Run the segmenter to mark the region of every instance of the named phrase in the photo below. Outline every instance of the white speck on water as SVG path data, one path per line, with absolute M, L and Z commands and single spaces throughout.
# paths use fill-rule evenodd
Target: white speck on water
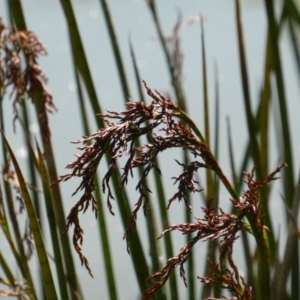
M 95 20 L 99 18 L 99 12 L 96 8 L 93 8 L 89 9 L 89 17 L 94 20 Z
M 16 150 L 16 156 L 20 158 L 27 158 L 28 154 L 28 153 L 25 147 L 23 146 L 21 147 L 20 148 Z
M 31 133 L 37 133 L 39 128 L 37 124 L 35 122 L 34 124 L 30 124 L 29 129 Z
M 77 86 L 74 82 L 70 82 L 72 83 L 69 83 L 68 88 L 70 92 L 75 92 L 77 90 Z

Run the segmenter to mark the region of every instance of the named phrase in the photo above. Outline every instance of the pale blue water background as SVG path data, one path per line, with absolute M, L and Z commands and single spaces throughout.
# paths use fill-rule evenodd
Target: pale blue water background
M 221 104 L 221 146 L 220 153 L 221 165 L 230 176 L 227 147 L 226 116 L 230 116 L 235 153 L 239 164 L 245 147 L 246 125 L 241 88 L 236 36 L 233 1 L 222 0 L 188 1 L 163 0 L 156 3 L 165 34 L 170 36 L 177 17 L 177 7 L 182 11 L 183 22 L 200 13 L 206 14 L 205 31 L 209 89 L 212 114 L 214 107 L 214 76 L 213 67 L 214 61 L 218 62 Z M 50 117 L 54 145 L 59 173 L 65 174 L 64 166 L 73 160 L 73 154 L 79 152 L 68 141 L 79 139 L 82 134 L 72 67 L 65 19 L 59 1 L 55 0 L 22 0 L 28 28 L 36 33 L 46 46 L 49 56 L 40 60 L 42 66 L 49 79 L 49 86 L 59 111 Z M 128 44 L 128 37 L 130 33 L 142 77 L 151 88 L 166 92 L 169 87 L 169 78 L 161 48 L 156 39 L 156 32 L 149 12 L 144 1 L 115 0 L 109 2 L 110 8 L 121 48 L 131 89 L 132 99 L 138 100 L 136 87 Z M 99 1 L 93 0 L 73 0 L 77 19 L 99 98 L 103 109 L 118 110 L 124 109 L 123 100 L 114 60 Z M 264 7 L 262 1 L 242 1 L 242 13 L 252 96 L 254 105 L 259 94 L 263 68 L 266 28 Z M 200 37 L 199 22 L 181 32 L 184 64 L 183 80 L 188 101 L 188 111 L 199 126 L 203 128 L 202 111 L 202 90 Z M 75 256 L 82 282 L 82 289 L 86 299 L 107 299 L 105 272 L 103 266 L 101 248 L 99 244 L 97 223 L 88 211 L 82 218 L 82 223 L 85 230 L 84 252 L 89 260 L 95 279 L 90 278 L 86 270 L 80 267 L 79 259 Z M 114 204 L 115 218 L 107 213 L 111 246 L 116 274 L 119 298 L 123 300 L 138 298 L 138 290 L 131 264 L 131 259 L 126 252 L 126 246 L 122 238 L 124 232 L 119 217 L 118 207 Z M 290 116 L 294 147 L 295 169 L 299 169 L 299 156 L 300 138 L 297 132 L 299 127 L 299 79 L 294 71 L 292 51 L 285 33 L 281 50 L 284 54 L 283 66 L 286 74 L 286 90 L 290 105 Z M 167 164 L 164 173 L 169 198 L 174 192 L 173 181 L 168 178 L 178 175 L 180 171 L 172 159 L 178 158 L 178 152 L 171 151 L 161 159 Z M 66 214 L 75 201 L 70 196 L 77 183 L 73 181 L 61 186 L 65 202 Z M 183 203 L 174 203 L 171 207 L 171 222 L 175 223 L 183 221 Z M 23 142 L 21 138 L 11 132 L 9 139 L 21 162 Z M 278 228 L 280 221 L 280 213 L 283 209 L 282 203 L 277 196 L 271 204 L 271 208 L 279 220 L 274 228 Z M 274 169 L 280 159 L 276 146 L 276 141 L 272 140 L 274 151 L 270 167 Z M 180 234 L 172 233 L 175 244 L 175 254 L 185 242 Z M 11 124 L 11 103 L 6 100 L 7 129 Z M 5 1 L 0 1 L 0 14 L 7 23 Z M 226 207 L 229 203 L 228 194 L 223 192 L 220 206 Z M 142 236 L 147 240 L 143 230 L 144 223 L 142 212 L 138 219 Z M 200 216 L 200 203 L 198 198 L 194 202 L 195 216 Z M 178 279 L 183 300 L 187 292 L 182 282 Z M 131 192 L 133 205 L 137 199 L 133 182 Z M 198 245 L 196 250 L 205 258 L 205 247 Z M 198 259 L 197 275 L 201 275 L 202 265 Z M 92 121 L 93 132 L 97 129 Z M 144 249 L 148 253 L 147 242 Z M 166 261 L 167 257 L 162 257 L 162 262 Z

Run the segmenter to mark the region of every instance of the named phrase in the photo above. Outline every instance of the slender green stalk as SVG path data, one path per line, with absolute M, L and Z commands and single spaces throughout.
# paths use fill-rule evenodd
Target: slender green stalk
M 230 119 L 228 115 L 226 119 L 227 123 L 227 133 L 229 157 L 232 180 L 232 181 L 236 190 L 238 191 L 239 181 L 238 183 L 239 178 L 236 172 L 235 160 L 234 159 L 235 155 L 234 154 L 234 150 L 231 132 L 231 130 Z
M 153 199 L 150 199 L 149 204 L 149 208 L 146 216 L 149 240 L 150 249 L 150 253 L 152 261 L 152 272 L 156 272 L 161 269 L 162 265 L 161 266 L 160 258 L 162 254 L 157 241 L 158 231 L 156 226 L 157 222 L 155 218 L 154 207 L 152 203 Z M 142 88 L 142 79 L 141 81 L 133 47 L 129 38 L 129 44 L 135 76 L 139 94 L 140 101 L 145 103 L 145 100 Z M 164 191 L 160 196 L 159 194 L 160 208 L 160 214 L 161 220 L 166 219 L 166 224 L 169 224 L 165 206 Z M 170 279 L 170 288 L 172 300 L 178 297 L 177 293 L 176 278 L 177 277 L 173 276 Z M 171 244 L 165 243 L 166 250 L 168 257 L 173 257 L 172 250 L 170 253 L 170 250 L 168 254 L 168 246 L 171 246 L 171 251 L 172 249 L 172 244 L 170 239 L 167 241 Z M 166 296 L 163 290 L 157 292 L 156 299 L 166 299 Z M 163 186 L 161 178 L 156 172 L 155 174 L 155 180 L 159 182 L 156 183 L 163 189 Z M 139 167 L 139 176 L 142 176 L 144 169 Z M 137 142 L 136 146 L 139 147 L 141 143 Z M 156 159 L 156 164 L 159 169 L 159 164 Z M 146 122 L 146 126 L 148 126 L 150 122 Z M 150 196 L 147 191 L 148 197 Z
M 31 159 L 34 164 L 40 176 L 38 177 L 42 180 L 43 192 L 44 197 L 47 216 L 47 221 L 49 225 L 51 240 L 55 261 L 55 267 L 58 280 L 60 295 L 61 299 L 68 299 L 67 284 L 65 278 L 65 273 L 63 263 L 63 259 L 62 254 L 60 248 L 60 237 L 58 234 L 56 227 L 56 223 L 54 211 L 52 204 L 50 182 L 46 166 L 40 148 L 36 142 L 36 145 L 38 157 L 36 157 L 32 147 L 28 147 Z M 30 145 L 29 142 L 28 140 L 28 145 Z
M 41 103 L 42 96 L 36 93 L 33 97 L 33 101 L 35 105 L 35 110 L 40 129 L 43 142 L 44 150 L 47 155 L 45 156 L 49 174 L 51 181 L 55 181 L 58 177 L 55 163 L 54 154 L 52 148 L 51 140 L 46 143 L 43 137 L 44 135 L 43 131 L 44 123 L 43 115 L 44 109 L 42 101 Z M 67 281 L 69 285 L 72 297 L 72 300 L 76 298 L 75 294 L 80 294 L 78 283 L 76 277 L 75 268 L 71 252 L 70 243 L 67 236 L 61 241 L 64 254 L 65 264 L 67 272 Z M 65 225 L 65 220 L 64 209 L 62 203 L 62 199 L 60 191 L 58 186 L 54 186 L 52 190 L 52 199 L 58 228 L 60 232 L 63 232 Z M 26 30 L 25 18 L 23 13 L 21 4 L 19 0 L 10 0 L 10 6 L 12 15 L 15 25 L 18 30 Z
M 28 131 L 29 125 L 29 117 L 27 107 L 27 102 L 26 104 L 24 97 L 22 100 L 23 111 L 22 109 L 23 119 L 24 123 L 23 130 L 27 132 L 27 139 L 26 136 L 26 132 L 24 135 L 25 139 L 25 143 L 28 150 L 28 152 L 30 152 L 29 147 L 30 149 L 31 135 L 29 129 Z M 31 159 L 28 159 L 27 162 L 30 178 L 31 185 L 34 187 L 38 187 L 36 175 L 33 162 Z M 41 212 L 40 201 L 39 193 L 33 190 L 32 195 L 35 209 L 38 220 L 42 220 L 41 216 Z M 44 223 L 40 222 L 41 231 L 43 232 L 43 224 Z M 39 286 L 43 287 L 43 283 L 41 281 Z M 43 280 L 41 276 L 38 276 L 39 280 Z M 55 229 L 55 223 L 51 224 L 53 225 Z
M 239 0 L 235 0 L 236 20 L 236 24 L 238 40 L 238 45 L 240 60 L 240 67 L 242 83 L 242 87 L 244 98 L 245 109 L 247 121 L 248 130 L 252 152 L 253 157 L 257 170 L 258 178 L 262 178 L 261 166 L 260 157 L 260 151 L 258 143 L 256 137 L 257 129 L 255 120 L 252 113 L 250 94 L 248 75 L 247 67 L 246 62 L 246 57 L 243 38 L 242 25 L 240 13 L 240 4 Z
M 10 223 L 5 208 L 3 199 L 6 199 L 7 205 L 9 212 L 12 210 L 12 205 L 14 202 L 10 185 L 6 182 L 4 182 L 4 190 L 0 184 L 0 195 L 2 195 L 1 208 L 1 227 L 4 235 L 6 239 L 9 244 L 11 251 L 17 263 L 19 269 L 23 277 L 27 282 L 29 287 L 29 292 L 28 292 L 30 299 L 36 299 L 36 295 L 34 286 L 29 267 L 26 260 L 22 259 L 20 255 L 19 251 L 24 251 L 20 253 L 25 255 L 24 246 L 23 248 L 22 240 L 18 247 L 16 246 L 12 236 L 12 233 L 9 225 Z M 1 265 L 9 280 L 13 285 L 14 281 L 12 275 L 8 268 L 7 264 L 3 258 L 1 264 Z M 0 127 L 4 133 L 4 122 L 2 106 L 2 99 L 0 99 Z M 8 162 L 6 150 L 4 140 L 2 140 L 2 147 L 3 161 L 7 163 Z M 20 237 L 20 233 L 17 225 L 17 232 L 14 231 L 17 224 L 13 221 L 12 229 L 15 234 L 17 238 Z M 13 219 L 15 221 L 15 213 Z M 20 250 L 16 249 L 19 248 Z M 11 213 L 8 214 L 11 215 Z
M 29 122 L 30 118 L 28 114 L 27 105 L 23 98 L 22 100 L 22 104 L 23 108 L 22 112 L 23 114 L 24 128 L 27 128 L 28 139 L 26 139 L 26 134 L 24 135 L 25 139 L 25 143 L 27 144 L 27 148 L 30 148 L 31 137 L 30 132 L 28 129 L 29 127 Z M 37 185 L 37 181 L 36 174 L 35 174 L 33 162 L 31 160 L 27 160 L 28 168 L 30 176 L 30 181 L 32 185 L 32 186 L 36 187 Z M 33 199 L 35 207 L 36 213 L 39 220 L 41 216 L 40 210 L 40 207 L 39 202 L 40 204 L 38 193 L 34 192 L 32 196 L 33 196 Z
M 30 270 L 26 256 L 23 241 L 21 234 L 20 228 L 15 211 L 16 211 L 14 203 L 13 195 L 11 187 L 6 181 L 4 184 L 4 193 L 8 210 L 9 222 L 7 218 L 3 220 L 4 226 L 4 232 L 13 254 L 14 254 L 15 258 L 22 275 L 28 283 L 30 290 L 30 295 L 31 299 L 37 299 L 35 289 Z M 8 224 L 8 223 L 10 222 L 12 225 L 11 231 Z M 16 240 L 16 244 L 13 239 L 13 234 Z
M 12 271 L 10 269 L 9 265 L 8 265 L 6 260 L 1 251 L 0 252 L 0 264 L 2 269 L 10 284 L 13 285 L 16 283 L 16 280 L 14 276 L 13 275 Z
M 203 100 L 204 124 L 205 138 L 206 144 L 209 148 L 211 147 L 210 138 L 210 127 L 209 120 L 210 122 L 209 107 L 208 87 L 207 80 L 207 74 L 205 45 L 205 34 L 204 30 L 203 19 L 200 14 L 201 22 L 200 20 L 201 28 L 201 35 L 202 57 L 202 64 L 203 86 Z M 212 197 L 216 196 L 215 195 L 213 180 L 212 174 L 211 170 L 207 169 L 206 172 L 207 195 L 207 201 Z M 214 205 L 216 209 L 218 208 Z
M 120 82 L 123 90 L 123 97 L 125 104 L 130 97 L 128 84 L 127 83 L 127 79 L 124 68 L 120 50 L 119 48 L 117 39 L 112 20 L 110 14 L 109 8 L 106 0 L 101 0 L 102 9 L 104 14 L 105 20 L 107 27 L 115 59 L 117 65 Z M 159 250 L 157 247 L 156 238 L 158 235 L 155 224 L 156 224 L 155 220 L 155 216 L 152 211 L 150 206 L 149 212 L 148 210 L 146 217 L 150 249 L 150 253 L 152 261 L 152 267 L 156 270 L 160 270 L 159 265 L 160 267 L 159 260 Z M 161 290 L 159 291 L 157 297 L 163 300 L 164 296 Z M 139 173 L 141 177 L 143 169 L 139 168 Z M 136 146 L 139 147 L 139 143 L 137 142 Z M 149 194 L 146 190 L 145 193 L 149 195 Z M 151 201 L 150 204 L 151 207 Z
M 105 23 L 106 23 L 110 39 L 114 55 L 118 70 L 118 72 L 120 83 L 122 87 L 123 92 L 124 102 L 128 101 L 130 97 L 129 87 L 127 83 L 127 76 L 126 76 L 124 67 L 120 50 L 118 43 L 117 38 L 113 24 L 110 14 L 109 8 L 107 2 L 107 0 L 100 0 L 102 6 L 102 10 L 105 18 Z
M 111 248 L 109 243 L 107 225 L 105 214 L 102 202 L 102 197 L 99 188 L 95 190 L 95 196 L 97 200 L 98 216 L 98 226 L 100 233 L 100 238 L 102 247 L 103 255 L 103 259 L 105 267 L 107 284 L 108 286 L 108 291 L 110 296 L 110 300 L 118 300 L 117 291 L 117 284 L 115 278 L 113 267 L 113 260 L 111 254 Z M 84 100 L 81 86 L 78 73 L 77 73 L 75 64 L 74 62 L 74 66 L 76 77 L 76 82 L 78 89 L 78 98 L 81 115 L 84 133 L 87 137 L 91 132 L 89 126 L 88 117 Z M 98 176 L 96 174 L 95 179 L 95 186 L 100 187 Z
M 162 46 L 170 76 L 172 84 L 174 88 L 178 106 L 185 111 L 187 111 L 186 108 L 186 102 L 184 98 L 184 95 L 183 90 L 180 83 L 180 78 L 176 69 L 176 65 L 172 62 L 171 55 L 167 47 L 167 44 L 158 18 L 158 14 L 156 8 L 155 0 L 148 0 L 147 2 L 153 18 L 154 24 L 156 28 L 160 42 L 161 46 Z
M 274 299 L 277 300 L 284 299 L 286 296 L 286 287 L 290 272 L 294 264 L 293 257 L 294 257 L 293 253 L 295 248 L 295 244 L 297 243 L 297 235 L 299 237 L 299 230 L 297 227 L 297 219 L 300 203 L 300 179 L 296 188 L 296 190 L 292 210 L 287 207 L 288 212 L 289 210 L 289 218 L 290 218 L 288 234 L 283 260 L 277 275 L 279 275 L 275 277 L 274 288 L 275 288 L 274 295 Z M 298 235 L 296 234 L 298 230 Z M 292 295 L 294 296 L 294 291 Z
M 58 299 L 56 293 L 55 285 L 54 284 L 50 267 L 48 260 L 47 255 L 42 236 L 38 222 L 32 202 L 31 198 L 28 192 L 25 181 L 16 159 L 12 150 L 2 131 L 1 133 L 14 166 L 17 177 L 19 182 L 27 212 L 29 221 L 30 222 L 31 230 L 33 235 L 41 269 L 43 280 L 44 287 L 47 299 L 51 300 L 51 299 L 55 300 Z
M 207 73 L 206 59 L 205 44 L 205 35 L 203 21 L 200 14 L 201 22 L 200 20 L 201 28 L 201 37 L 202 57 L 202 75 L 203 81 L 202 79 L 203 89 L 203 101 L 204 121 L 204 127 L 206 144 L 210 147 L 210 134 L 209 113 L 209 103 L 208 94 Z
M 294 195 L 294 178 L 293 167 L 294 165 L 292 155 L 292 149 L 289 124 L 289 120 L 287 108 L 287 103 L 285 93 L 285 88 L 284 84 L 282 66 L 280 53 L 278 45 L 278 26 L 275 17 L 273 2 L 265 0 L 265 4 L 268 20 L 270 33 L 270 37 L 272 49 L 272 55 L 276 80 L 276 85 L 278 94 L 282 132 L 282 136 L 284 140 L 283 146 L 284 152 L 284 159 L 288 166 L 284 174 L 284 187 L 285 199 L 290 209 L 292 206 Z M 300 278 L 298 247 L 297 242 L 294 247 L 294 251 L 293 255 L 294 263 L 292 270 L 292 293 L 296 300 L 300 298 L 299 284 Z
M 90 103 L 94 112 L 101 113 L 101 110 L 89 68 L 78 29 L 72 6 L 70 0 L 61 0 L 61 4 L 65 14 L 68 25 L 71 45 L 72 47 L 72 52 L 77 69 L 82 79 L 88 94 Z M 129 232 L 128 237 L 131 255 L 137 278 L 141 292 L 147 289 L 147 285 L 145 280 L 149 275 L 147 263 L 138 234 Z M 127 228 L 130 218 L 131 210 L 128 198 L 125 190 L 120 190 L 119 185 L 121 179 L 118 171 L 116 176 L 113 176 L 113 185 L 115 192 L 124 228 Z M 105 126 L 103 121 L 95 116 L 95 119 L 99 128 L 104 128 Z
M 278 26 L 276 20 L 275 21 L 274 9 L 272 1 L 268 1 L 266 0 L 265 3 L 268 19 L 269 24 L 270 40 L 272 52 L 272 56 L 273 66 L 275 72 L 276 78 L 276 85 L 278 94 L 280 111 L 281 120 L 282 132 L 284 139 L 284 160 L 290 167 L 286 169 L 284 178 L 285 184 L 285 196 L 287 200 L 289 207 L 291 207 L 293 199 L 294 187 L 294 181 L 292 152 L 290 132 L 289 124 L 288 120 L 289 120 L 287 109 L 287 103 L 285 93 L 285 88 L 284 84 L 282 67 L 281 58 L 278 45 Z
M 269 125 L 270 106 L 271 96 L 271 83 L 272 61 L 271 44 L 270 46 L 269 32 L 268 34 L 266 42 L 264 75 L 261 90 L 260 101 L 256 120 L 256 124 L 258 124 L 258 129 L 260 133 L 260 145 L 261 153 L 260 151 L 261 158 L 260 162 L 262 167 L 260 167 L 263 178 L 267 176 L 269 172 L 269 155 L 270 151 L 269 146 L 269 130 L 270 132 Z M 270 230 L 270 234 L 268 234 L 269 244 L 270 258 L 270 262 L 273 262 L 275 258 L 275 236 L 273 233 L 273 227 L 270 218 L 269 209 L 267 205 L 269 197 L 269 187 L 267 186 L 262 189 L 261 197 L 264 204 L 264 211 L 266 211 L 266 224 Z
M 295 61 L 297 67 L 296 69 L 299 79 L 300 77 L 300 52 L 299 47 L 297 41 L 296 27 L 291 19 L 288 19 L 288 25 L 291 42 L 291 43 L 293 50 Z
M 215 136 L 214 141 L 215 149 L 214 151 L 216 160 L 220 159 L 219 158 L 219 152 L 220 132 L 220 101 L 219 82 L 219 75 L 218 66 L 216 62 L 215 61 L 214 68 L 215 88 L 215 117 L 214 115 L 215 121 Z M 217 178 L 214 179 L 214 180 L 216 184 Z
M 260 102 L 259 117 L 258 121 L 260 134 L 261 134 L 260 138 L 261 150 L 261 165 L 263 177 L 266 177 L 268 173 L 269 165 L 269 121 L 271 93 L 271 89 L 270 78 L 272 70 L 272 59 L 269 35 L 268 34 L 266 45 L 266 49 L 264 75 L 262 86 L 261 97 Z M 268 193 L 266 190 L 266 199 L 268 199 Z
M 7 0 L 8 6 L 11 13 L 12 19 L 19 30 L 26 30 L 26 24 L 21 2 L 18 0 Z
M 203 108 L 204 128 L 206 145 L 210 148 L 211 143 L 210 142 L 210 125 L 209 120 L 210 122 L 209 107 L 209 101 L 208 92 L 206 59 L 205 44 L 205 34 L 203 20 L 202 16 L 200 14 L 201 34 L 201 40 L 202 60 L 201 58 L 202 64 L 202 75 L 203 81 L 202 79 L 203 89 Z M 217 196 L 214 189 L 214 184 L 211 170 L 207 168 L 206 171 L 206 203 L 212 198 L 214 199 L 212 205 L 216 211 L 218 210 L 217 203 Z M 209 241 L 208 246 L 208 260 L 215 261 L 216 259 L 217 241 Z M 210 296 L 211 285 L 205 285 L 203 292 L 203 298 Z M 214 295 L 219 298 L 220 295 L 220 288 L 214 285 Z M 210 267 L 208 263 L 206 263 L 206 267 L 205 274 L 208 274 Z
M 259 178 L 262 178 L 260 152 L 256 136 L 257 131 L 252 113 L 248 80 L 246 61 L 245 54 L 241 21 L 239 0 L 235 0 L 236 16 L 238 39 L 239 46 L 240 62 L 243 91 L 244 95 L 244 100 L 246 112 L 249 136 L 250 136 L 252 152 L 255 164 L 257 167 L 257 173 Z M 254 228 L 256 226 L 251 226 L 257 243 L 259 254 L 259 267 L 258 274 L 260 283 L 260 295 L 259 299 L 263 299 L 266 300 L 270 299 L 270 273 L 269 262 L 268 260 L 269 256 L 266 242 L 263 235 Z M 264 210 L 267 212 L 267 209 Z

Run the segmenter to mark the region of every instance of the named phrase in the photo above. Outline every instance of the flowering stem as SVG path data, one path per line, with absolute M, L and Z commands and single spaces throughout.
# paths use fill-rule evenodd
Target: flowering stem
M 259 268 L 258 272 L 259 276 L 259 280 L 264 280 L 266 283 L 261 285 L 263 290 L 258 292 L 262 295 L 263 294 L 268 297 L 270 294 L 270 289 L 269 280 L 270 276 L 269 261 L 269 247 L 268 240 L 265 227 L 260 231 L 253 220 L 247 216 L 248 221 L 251 227 L 251 229 L 256 241 L 259 253 L 259 262 L 258 264 Z M 224 174 L 218 163 L 208 147 L 206 147 L 205 150 L 210 162 L 209 166 L 213 169 L 228 191 L 233 198 L 239 200 L 239 196 Z M 193 131 L 202 143 L 206 144 L 203 136 L 198 128 L 193 121 L 185 112 L 180 109 L 180 113 L 178 116 L 178 118 L 185 122 Z
M 233 186 L 230 183 L 227 178 L 224 174 L 217 161 L 209 148 L 207 147 L 208 154 L 213 162 L 214 167 L 213 169 L 216 173 L 230 194 L 233 198 L 238 199 L 239 197 Z M 179 109 L 180 114 L 179 112 L 178 118 L 185 122 L 193 131 L 198 138 L 199 138 L 202 143 L 206 144 L 205 138 L 203 136 L 199 129 L 191 118 L 187 115 L 185 111 Z

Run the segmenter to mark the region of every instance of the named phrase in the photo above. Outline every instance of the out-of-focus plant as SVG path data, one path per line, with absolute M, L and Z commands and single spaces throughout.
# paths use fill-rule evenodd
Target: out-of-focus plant
M 60 281 L 60 293 L 62 300 L 68 297 L 68 287 L 73 299 L 78 292 L 77 284 L 72 281 L 76 278 L 66 270 L 72 268 L 71 262 L 64 266 L 63 262 L 71 258 L 70 252 L 62 259 L 60 235 L 57 230 L 59 215 L 63 214 L 63 210 L 54 212 L 53 199 L 55 192 L 51 192 L 50 188 L 51 176 L 56 176 L 52 161 L 53 157 L 51 146 L 51 134 L 47 114 L 56 110 L 52 97 L 46 86 L 47 80 L 46 76 L 38 63 L 39 56 L 46 54 L 46 49 L 34 33 L 26 30 L 18 30 L 14 27 L 5 26 L 1 20 L 0 25 L 0 88 L 1 112 L 0 119 L 2 138 L 3 169 L 2 167 L 3 181 L 0 186 L 1 196 L 1 227 L 23 279 L 17 282 L 5 255 L 1 253 L 1 264 L 6 278 L 0 281 L 6 286 L 10 287 L 10 290 L 2 290 L 2 295 L 13 295 L 23 299 L 37 299 L 36 289 L 28 262 L 35 247 L 41 270 L 41 281 L 46 299 L 58 299 L 48 256 L 44 243 L 40 220 L 40 196 L 42 191 L 47 212 L 52 242 L 52 248 L 55 255 L 57 276 Z M 5 97 L 13 97 L 13 125 L 19 122 L 23 131 L 23 135 L 27 143 L 27 150 L 29 154 L 28 164 L 32 181 L 25 180 L 14 154 L 5 136 L 4 115 L 2 108 Z M 36 144 L 36 154 L 33 149 L 29 127 L 27 110 L 28 102 L 32 103 L 35 108 L 43 145 L 43 154 L 38 144 Z M 19 207 L 19 215 L 16 211 L 14 198 L 18 200 Z M 37 188 L 37 176 L 42 183 L 41 190 Z M 24 219 L 20 215 L 26 213 L 26 221 L 23 225 Z M 70 276 L 68 281 L 66 276 L 68 272 Z M 14 165 L 14 171 L 10 168 Z

